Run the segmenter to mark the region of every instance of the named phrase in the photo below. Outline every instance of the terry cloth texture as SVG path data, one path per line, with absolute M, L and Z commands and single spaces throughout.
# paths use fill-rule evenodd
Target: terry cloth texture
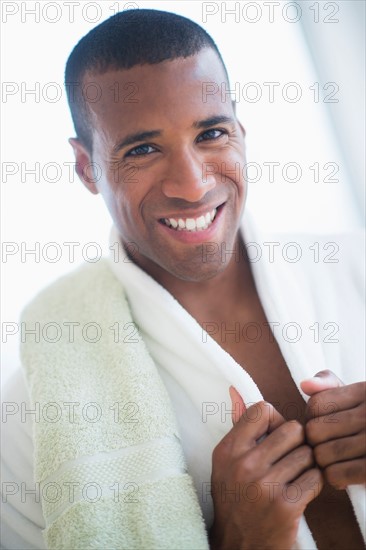
M 34 459 L 35 482 L 39 483 L 42 507 L 46 525 L 43 535 L 49 549 L 208 549 L 208 542 L 201 511 L 191 478 L 188 474 L 169 397 L 134 323 L 121 285 L 105 262 L 81 267 L 42 291 L 24 311 L 22 321 L 27 330 L 39 324 L 40 336 L 37 342 L 30 334 L 22 345 L 22 363 L 25 369 L 33 407 L 39 412 L 34 423 L 35 454 Z

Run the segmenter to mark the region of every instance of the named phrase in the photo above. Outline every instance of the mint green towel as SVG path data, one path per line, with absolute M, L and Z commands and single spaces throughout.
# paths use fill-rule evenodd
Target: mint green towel
M 85 266 L 62 278 L 39 294 L 23 312 L 23 331 L 36 329 L 35 335 L 28 333 L 22 344 L 22 362 L 26 372 L 32 404 L 39 413 L 34 422 L 35 462 L 35 481 L 39 484 L 46 526 L 44 536 L 47 547 L 53 549 L 208 549 L 207 535 L 191 477 L 187 473 L 174 415 L 168 395 L 155 366 L 135 326 L 121 285 L 104 260 L 94 264 Z

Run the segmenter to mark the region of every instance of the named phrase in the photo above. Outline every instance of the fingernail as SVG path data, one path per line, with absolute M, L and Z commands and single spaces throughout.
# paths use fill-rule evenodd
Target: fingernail
M 314 377 L 321 378 L 328 377 L 330 373 L 328 370 L 323 370 L 325 371 L 320 371 L 314 375 Z

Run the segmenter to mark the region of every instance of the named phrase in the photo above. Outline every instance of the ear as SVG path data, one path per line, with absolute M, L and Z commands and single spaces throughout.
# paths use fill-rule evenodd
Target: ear
M 90 192 L 94 194 L 100 193 L 97 187 L 93 168 L 93 164 L 90 153 L 87 150 L 77 138 L 70 138 L 69 141 L 70 145 L 72 146 L 75 158 L 75 170 L 80 179 L 85 186 Z

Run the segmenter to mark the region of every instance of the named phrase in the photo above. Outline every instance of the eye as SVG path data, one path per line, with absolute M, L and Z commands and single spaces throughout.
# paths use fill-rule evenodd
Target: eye
M 132 149 L 125 154 L 125 157 L 130 156 L 142 156 L 150 154 L 155 151 L 155 148 L 147 144 L 142 144 Z
M 229 133 L 225 130 L 221 129 L 214 128 L 216 129 L 210 129 L 201 134 L 197 139 L 197 142 L 203 141 L 207 141 L 216 140 L 223 136 L 228 134 Z

